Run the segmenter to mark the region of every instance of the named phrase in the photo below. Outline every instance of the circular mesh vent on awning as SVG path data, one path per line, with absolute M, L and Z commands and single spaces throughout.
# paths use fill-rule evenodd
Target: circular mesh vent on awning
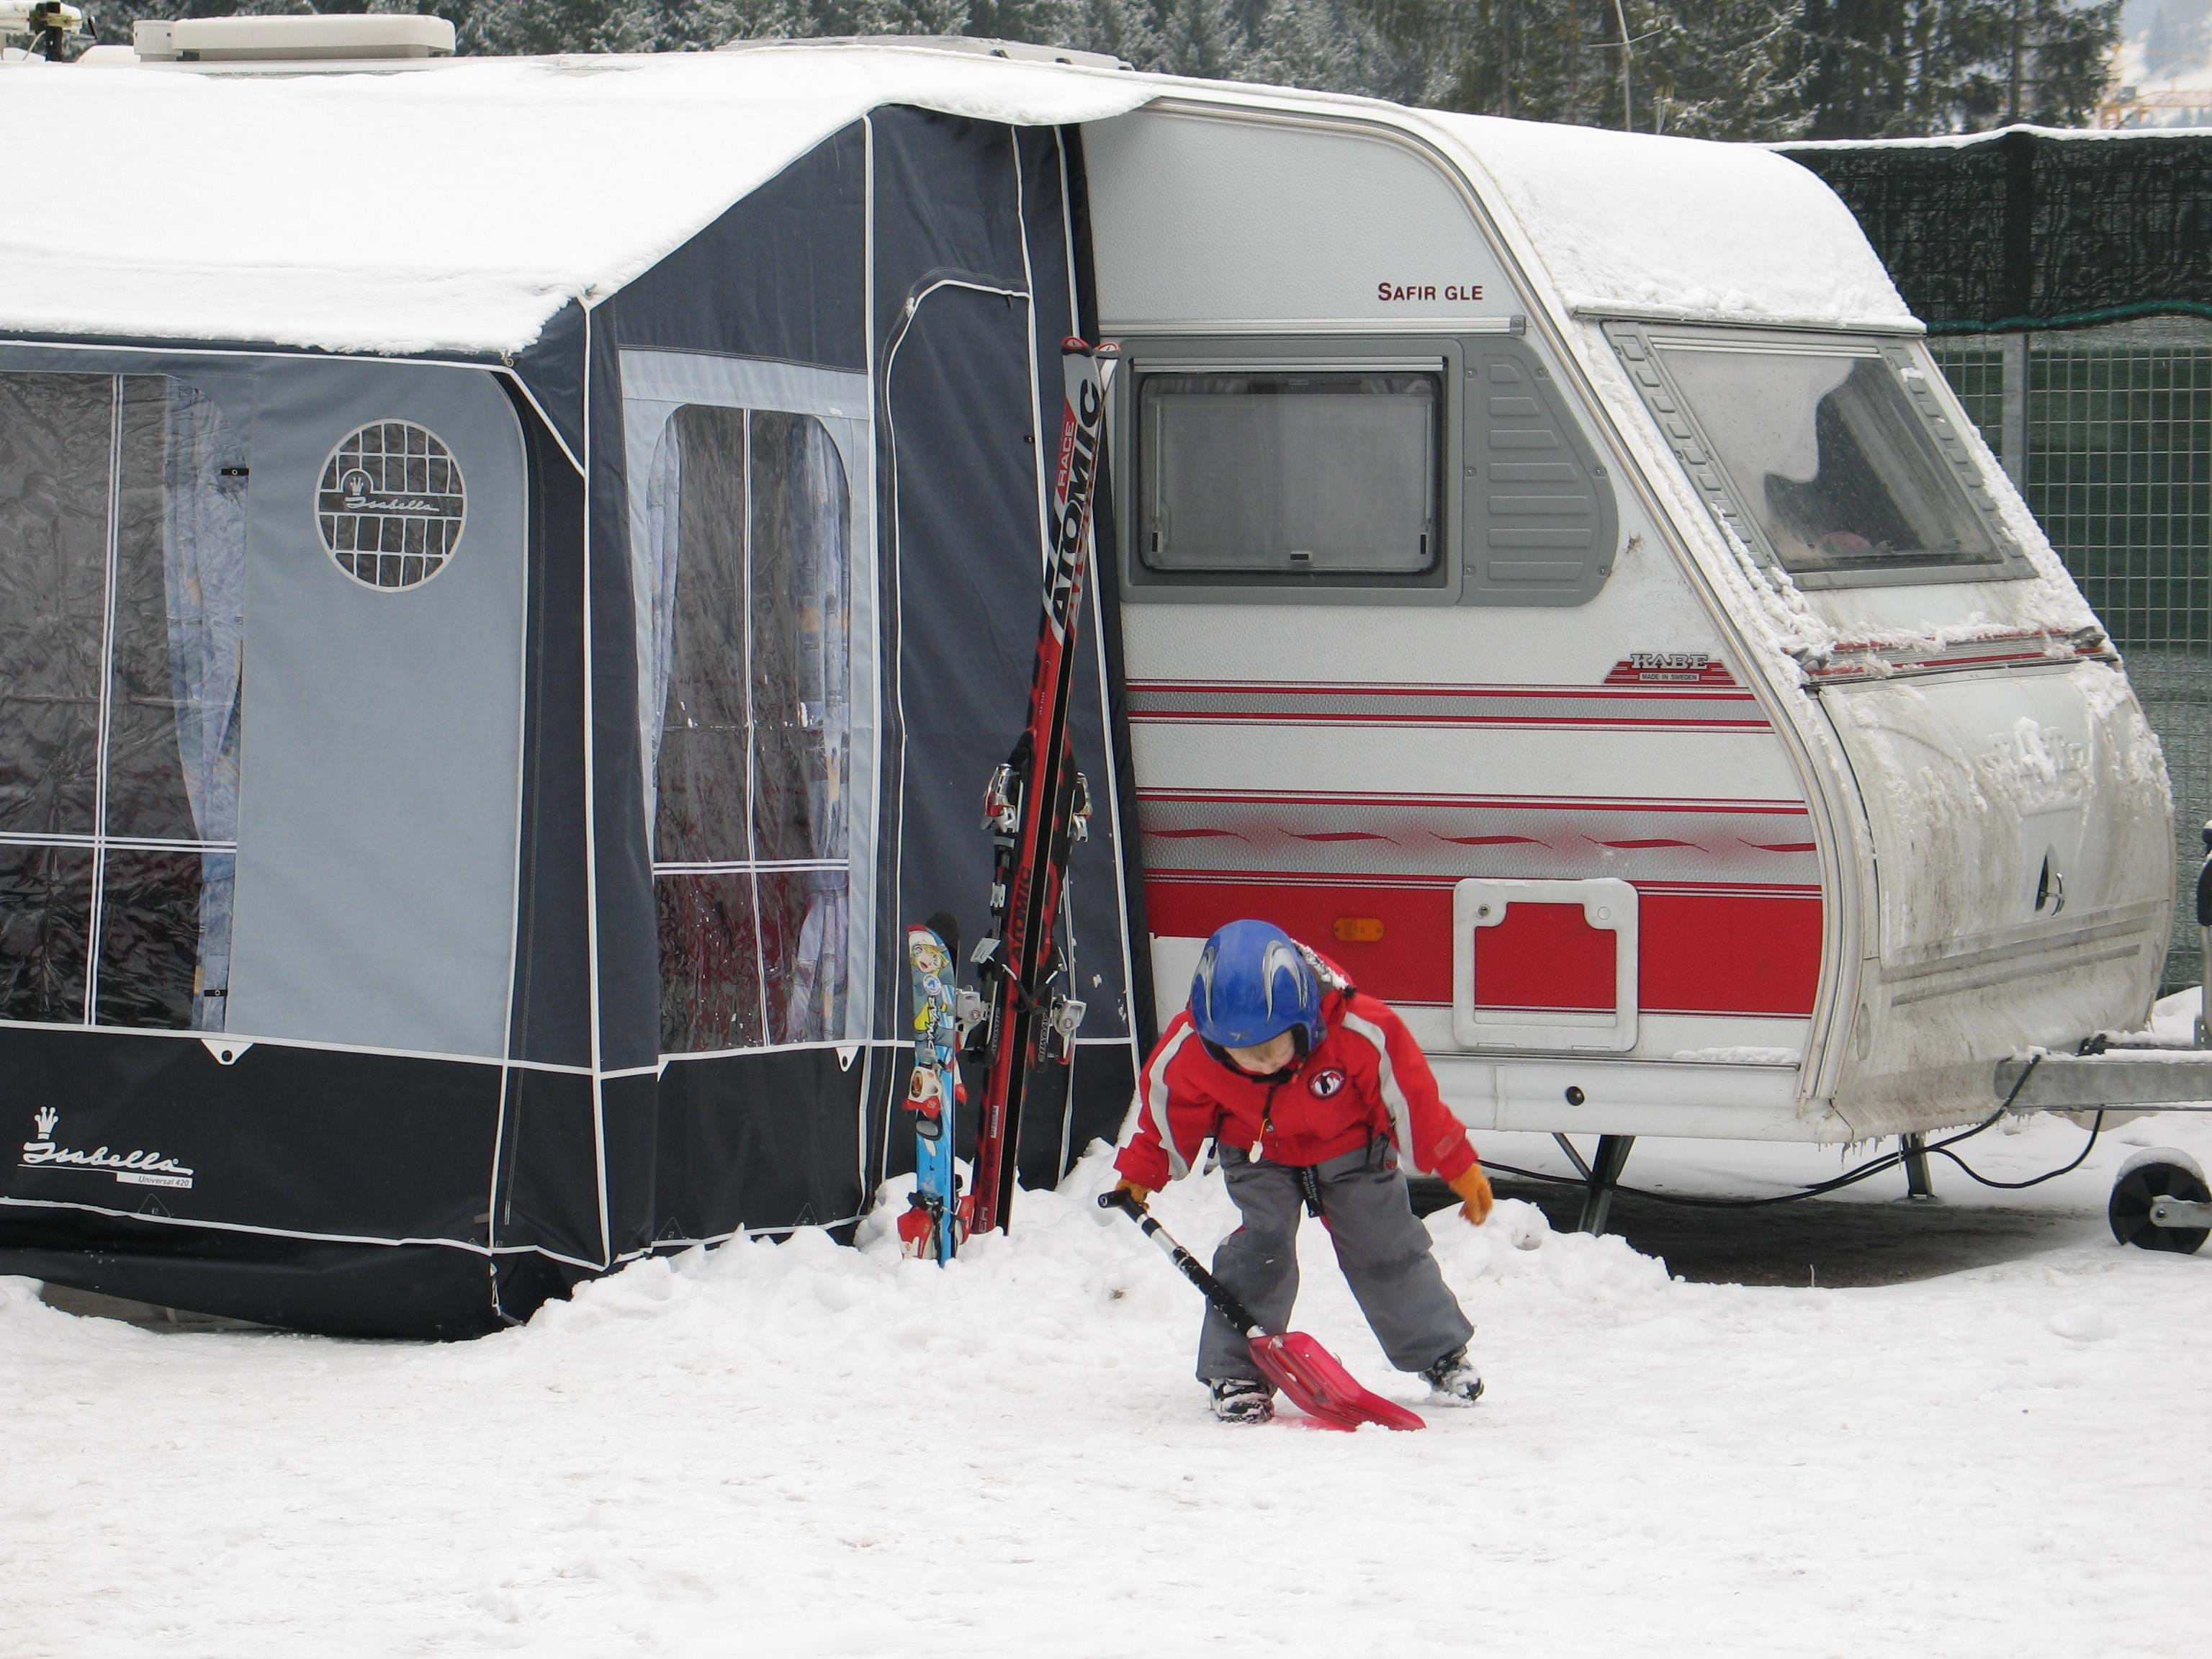
M 435 575 L 457 550 L 465 528 L 466 498 L 463 477 L 449 450 L 436 434 L 413 422 L 392 419 L 360 427 L 333 448 L 320 479 L 314 504 L 317 521 L 325 547 L 345 573 L 368 586 L 395 590 L 416 586 Z

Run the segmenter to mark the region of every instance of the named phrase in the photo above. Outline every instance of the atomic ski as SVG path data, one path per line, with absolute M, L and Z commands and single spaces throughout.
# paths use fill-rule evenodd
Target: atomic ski
M 994 838 L 990 905 L 993 934 L 975 952 L 988 1008 L 975 1053 L 988 1067 L 979 1112 L 976 1152 L 968 1217 L 971 1234 L 1006 1224 L 1016 1182 L 1016 1152 L 1024 1086 L 1032 1065 L 1070 1059 L 1085 1005 L 1051 990 L 1062 966 L 1054 936 L 1068 847 L 1086 836 L 1090 806 L 1086 783 L 1073 767 L 1068 726 L 1078 640 L 1075 628 L 1091 547 L 1092 508 L 1101 463 L 1108 388 L 1120 354 L 1117 346 L 1070 338 L 1062 346 L 1066 394 L 1055 474 L 1050 550 L 1026 727 L 985 791 L 985 824 Z
M 965 1097 L 957 1070 L 955 984 L 957 934 L 950 917 L 937 915 L 927 924 L 911 925 L 907 932 L 914 1007 L 915 1062 L 904 1104 L 916 1117 L 916 1188 L 896 1225 L 907 1255 L 945 1263 L 953 1257 L 964 1230 L 959 1211 L 955 1155 L 957 1103 Z

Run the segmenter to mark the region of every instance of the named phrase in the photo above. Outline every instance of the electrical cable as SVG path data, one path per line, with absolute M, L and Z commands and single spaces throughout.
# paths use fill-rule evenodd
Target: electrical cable
M 1985 1187 L 2005 1190 L 2019 1190 L 2035 1186 L 2068 1173 L 2081 1166 L 2095 1146 L 2103 1127 L 2106 1108 L 2097 1110 L 2087 1139 L 2080 1154 L 2069 1164 L 2039 1176 L 2021 1182 L 2004 1182 L 1981 1176 L 1956 1154 L 1941 1147 L 1929 1147 L 1929 1152 L 1939 1151 L 1972 1180 Z
M 1686 1208 L 1743 1209 L 1763 1207 L 1822 1195 L 1856 1183 L 1901 1164 L 1912 1154 L 1903 1149 L 1877 1158 L 1832 1178 L 1787 1193 L 1753 1198 L 1717 1198 L 1666 1194 L 1615 1183 L 1608 1189 L 1614 1193 Z M 2033 1056 L 2002 1104 L 1988 1117 L 1971 1127 L 1920 1148 L 1921 1155 L 1942 1155 L 1982 1186 L 2015 1191 L 2037 1185 L 2072 1171 L 2085 1162 L 2101 1133 L 2106 1111 L 2099 1109 L 2081 1152 L 2069 1164 L 2023 1182 L 2002 1182 L 1982 1176 L 1949 1149 L 1988 1130 L 2008 1112 L 2042 1058 L 2039 1054 Z M 1483 1160 L 1484 1170 L 1556 1185 L 1585 1188 L 1588 1180 Z

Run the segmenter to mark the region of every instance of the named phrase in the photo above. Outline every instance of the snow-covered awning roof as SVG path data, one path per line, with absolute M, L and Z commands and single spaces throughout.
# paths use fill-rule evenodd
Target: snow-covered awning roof
M 458 59 L 409 72 L 222 75 L 156 69 L 46 66 L 0 70 L 0 149 L 54 159 L 40 187 L 15 189 L 0 222 L 0 331 L 264 342 L 349 351 L 479 354 L 523 349 L 566 303 L 607 295 L 637 276 L 797 157 L 872 109 L 896 103 L 1014 125 L 1070 125 L 1111 118 L 1162 96 L 1383 120 L 1456 150 L 1518 246 L 1574 310 L 1741 321 L 1911 327 L 1913 321 L 1848 209 L 1811 173 L 1764 149 L 1412 110 L 1354 98 L 872 43 L 793 45 L 711 54 Z
M 1820 179 L 1784 156 L 1758 147 L 1452 114 L 1428 117 L 1456 140 L 1479 167 L 1571 309 L 1589 313 L 1673 316 L 1734 322 L 1915 329 L 1916 322 L 1850 210 Z
M 567 302 L 610 292 L 638 276 L 791 161 L 872 108 L 897 103 L 1018 125 L 1073 124 L 1120 114 L 1156 94 L 1158 84 L 1129 74 L 921 50 L 857 46 L 658 56 L 459 60 L 404 73 L 222 76 L 132 67 L 34 66 L 0 70 L 0 153 L 40 159 L 38 182 L 13 187 L 0 220 L 0 330 L 35 333 L 258 341 L 351 351 L 486 353 L 524 349 Z

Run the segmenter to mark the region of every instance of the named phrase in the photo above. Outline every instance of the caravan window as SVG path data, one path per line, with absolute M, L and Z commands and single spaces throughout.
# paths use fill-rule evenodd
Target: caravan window
M 1669 342 L 1660 345 L 1660 356 L 1729 478 L 1736 499 L 1756 522 L 1784 566 L 1794 573 L 1890 572 L 1920 568 L 2001 565 L 2004 556 L 1907 399 L 1895 372 L 1874 349 L 1745 349 Z
M 247 468 L 243 451 L 212 402 L 185 381 L 161 375 L 0 374 L 0 1018 L 221 1031 L 226 1023 L 238 803 Z
M 683 1054 L 836 1038 L 845 1033 L 847 994 L 846 933 L 850 884 L 848 830 L 849 488 L 828 429 L 811 416 L 696 405 L 675 410 L 651 462 L 645 518 L 654 588 L 650 629 L 653 698 L 660 715 L 648 738 L 662 993 L 661 1050 Z
M 1139 559 L 1155 572 L 1411 576 L 1434 569 L 1439 556 L 1442 372 L 1238 370 L 1151 373 L 1139 376 Z

